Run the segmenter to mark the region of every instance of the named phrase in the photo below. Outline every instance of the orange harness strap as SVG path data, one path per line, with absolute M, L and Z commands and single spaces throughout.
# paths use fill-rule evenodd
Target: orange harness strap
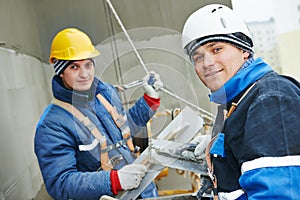
M 51 103 L 56 105 L 59 106 L 67 111 L 77 118 L 81 123 L 85 125 L 88 129 L 99 142 L 100 144 L 100 155 L 101 167 L 104 170 L 109 170 L 113 169 L 113 167 L 109 159 L 108 152 L 106 151 L 101 151 L 102 150 L 106 149 L 107 145 L 105 136 L 103 136 L 92 121 L 90 121 L 90 119 L 82 114 L 79 110 L 72 105 L 66 102 L 61 101 L 55 98 L 54 98 Z
M 126 115 L 122 116 L 124 115 L 119 114 L 115 106 L 114 108 L 101 94 L 98 94 L 97 97 L 99 100 L 104 106 L 108 112 L 109 112 L 115 123 L 120 129 L 122 132 L 123 139 L 125 139 L 128 147 L 131 152 L 134 152 L 135 149 L 133 143 L 131 136 L 129 127 L 126 125 L 127 117 Z
M 208 174 L 213 184 L 213 196 L 214 194 L 213 200 L 218 200 L 217 182 L 217 179 L 214 173 L 213 172 L 213 165 L 211 161 L 211 159 L 210 150 L 213 143 L 217 137 L 217 136 L 218 135 L 214 136 L 208 144 L 206 148 L 205 155 L 206 155 L 206 159 L 208 167 L 207 170 L 208 170 Z

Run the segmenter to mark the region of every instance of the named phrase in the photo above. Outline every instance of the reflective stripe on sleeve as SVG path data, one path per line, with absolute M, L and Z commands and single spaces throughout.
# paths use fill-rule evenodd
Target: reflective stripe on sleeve
M 230 200 L 237 199 L 242 196 L 245 192 L 241 189 L 240 189 L 227 193 L 223 192 L 219 192 L 218 194 L 219 200 Z
M 91 144 L 83 145 L 79 145 L 79 150 L 82 151 L 89 151 L 93 149 L 98 145 L 99 141 L 95 138 Z
M 300 166 L 300 156 L 298 155 L 294 156 L 290 156 L 276 157 L 263 157 L 249 161 L 243 163 L 241 169 L 242 174 L 248 171 L 261 168 L 271 167 L 275 167 L 294 166 Z

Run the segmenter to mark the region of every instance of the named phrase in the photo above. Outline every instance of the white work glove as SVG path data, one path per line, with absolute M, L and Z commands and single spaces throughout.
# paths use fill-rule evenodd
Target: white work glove
M 123 167 L 119 170 L 118 171 L 118 175 L 122 189 L 124 190 L 128 190 L 133 189 L 138 187 L 142 180 L 142 179 L 147 171 L 147 169 L 144 165 L 140 164 L 130 164 Z
M 158 74 L 153 71 L 151 71 L 148 76 L 147 74 L 143 79 L 143 87 L 145 91 L 145 93 L 149 96 L 153 98 L 160 98 L 160 91 L 159 91 L 163 86 L 163 84 L 160 78 L 159 74 Z
M 185 149 L 187 150 L 182 151 L 182 156 L 189 159 L 194 160 L 204 159 L 205 157 L 205 151 L 207 146 L 211 139 L 211 135 L 198 135 L 200 136 L 196 136 L 187 146 L 190 148 Z
M 211 139 L 211 135 L 201 135 L 197 136 L 190 142 L 193 143 L 197 144 L 196 149 L 195 147 L 194 153 L 197 158 L 204 158 L 205 156 L 205 151 L 207 146 Z
M 107 195 L 102 195 L 99 200 L 118 200 L 118 199 L 111 197 Z

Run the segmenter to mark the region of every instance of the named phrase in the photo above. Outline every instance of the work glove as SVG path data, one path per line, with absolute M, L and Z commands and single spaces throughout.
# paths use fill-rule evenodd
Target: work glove
M 118 199 L 111 197 L 107 195 L 102 195 L 99 200 L 118 200 Z
M 123 190 L 128 190 L 133 189 L 138 187 L 141 182 L 143 177 L 144 177 L 146 172 L 147 172 L 147 168 L 143 165 L 139 164 L 130 164 L 123 167 L 119 170 L 118 171 L 118 175 L 121 186 Z
M 211 139 L 211 135 L 198 135 L 200 136 L 196 136 L 191 142 L 186 145 L 182 152 L 182 156 L 183 156 L 192 160 L 197 160 L 206 158 L 205 157 L 205 153 L 206 147 Z
M 205 156 L 205 151 L 207 146 L 211 139 L 211 135 L 198 135 L 200 136 L 196 136 L 191 142 L 192 143 L 198 144 L 197 145 L 194 151 L 195 156 L 199 158 L 204 158 Z
M 143 78 L 143 87 L 145 91 L 146 94 L 151 97 L 156 99 L 160 98 L 160 91 L 159 91 L 163 86 L 163 84 L 160 78 L 159 74 L 158 74 L 153 71 L 152 70 L 149 74 L 144 77 Z

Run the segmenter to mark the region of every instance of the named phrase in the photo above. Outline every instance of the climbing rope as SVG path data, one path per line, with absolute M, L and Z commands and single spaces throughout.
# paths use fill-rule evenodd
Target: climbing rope
M 129 35 L 123 24 L 120 19 L 112 4 L 110 0 L 106 0 L 106 1 L 111 9 L 116 19 L 125 35 L 127 39 L 134 51 L 140 63 L 144 69 L 147 75 L 149 75 L 149 72 L 136 48 Z
M 109 6 L 117 21 L 125 35 L 127 39 L 135 53 L 140 63 L 144 69 L 147 75 L 149 75 L 149 72 L 146 66 L 136 48 L 128 33 L 119 17 L 110 0 L 106 0 Z M 214 115 L 207 111 L 197 106 L 186 100 L 171 92 L 164 88 L 161 88 L 160 90 L 177 99 L 196 109 L 201 113 L 203 118 L 208 120 L 210 121 L 214 121 L 215 117 Z

